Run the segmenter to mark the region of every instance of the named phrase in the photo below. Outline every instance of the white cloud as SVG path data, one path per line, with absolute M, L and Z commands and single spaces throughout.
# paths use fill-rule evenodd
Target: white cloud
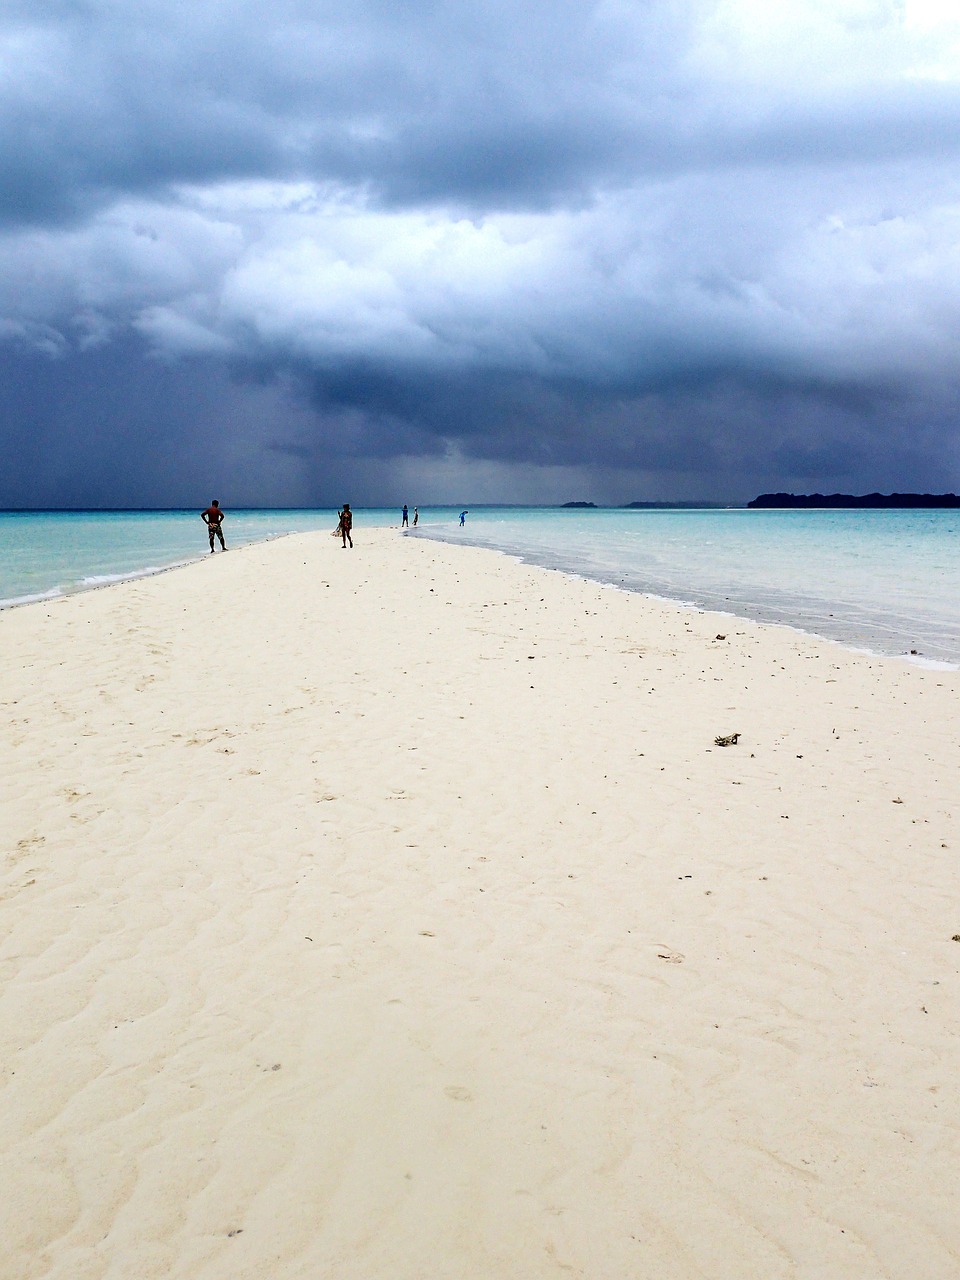
M 954 335 L 960 304 L 960 203 L 937 203 L 922 189 L 910 208 L 884 208 L 882 183 L 869 198 L 855 187 L 811 186 L 804 176 L 783 174 L 775 195 L 764 180 L 705 175 L 614 193 L 577 212 L 490 216 L 476 221 L 432 211 L 391 213 L 331 200 L 301 181 L 290 188 L 192 191 L 192 208 L 141 202 L 119 204 L 79 230 L 19 233 L 0 240 L 0 299 L 12 333 L 22 342 L 31 324 L 46 348 L 54 331 L 68 344 L 75 329 L 87 343 L 107 341 L 117 327 L 134 326 L 164 355 L 234 355 L 332 368 L 344 360 L 418 369 L 500 369 L 547 378 L 575 377 L 601 385 L 730 365 L 848 377 L 956 369 Z

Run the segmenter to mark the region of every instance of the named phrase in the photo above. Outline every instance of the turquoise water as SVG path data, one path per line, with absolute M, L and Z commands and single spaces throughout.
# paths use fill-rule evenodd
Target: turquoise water
M 454 508 L 423 508 L 417 535 L 484 546 L 522 559 L 617 586 L 757 620 L 782 623 L 881 654 L 915 654 L 920 660 L 960 664 L 960 512 L 945 510 L 906 511 L 578 510 L 551 508 L 474 508 L 461 529 Z M 206 534 L 196 511 L 176 512 L 0 513 L 0 605 L 46 598 L 168 568 L 208 555 Z M 296 531 L 331 530 L 337 521 L 334 510 L 228 511 L 226 534 L 229 546 L 239 546 Z M 357 510 L 357 527 L 399 525 L 397 509 Z

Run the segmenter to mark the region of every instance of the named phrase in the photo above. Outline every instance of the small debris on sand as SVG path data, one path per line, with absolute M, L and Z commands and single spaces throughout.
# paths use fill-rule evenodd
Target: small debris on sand
M 723 735 L 715 737 L 715 746 L 724 747 L 731 745 L 736 745 L 740 736 L 739 732 L 728 735 Z

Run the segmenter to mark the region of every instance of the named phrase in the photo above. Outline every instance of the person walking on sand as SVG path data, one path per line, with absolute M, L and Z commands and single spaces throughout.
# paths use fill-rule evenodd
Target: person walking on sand
M 462 528 L 465 524 L 465 518 L 469 511 L 465 510 L 461 512 L 459 518 L 459 523 Z
M 352 534 L 352 525 L 353 517 L 348 503 L 345 503 L 342 510 L 340 511 L 339 530 L 342 536 L 342 545 L 345 549 L 349 541 L 350 548 L 353 549 Z
M 222 527 L 224 513 L 220 508 L 219 501 L 214 499 L 209 507 L 200 514 L 208 529 L 210 552 L 213 553 L 215 549 L 215 538 L 219 539 L 222 550 L 226 550 Z
M 416 508 L 415 506 L 414 511 L 413 527 L 416 528 L 418 523 L 419 515 L 417 506 Z
M 407 504 L 404 504 L 402 510 L 402 527 L 409 527 L 408 513 L 408 509 Z

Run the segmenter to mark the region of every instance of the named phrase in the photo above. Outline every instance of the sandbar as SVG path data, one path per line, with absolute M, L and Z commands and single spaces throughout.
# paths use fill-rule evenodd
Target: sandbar
M 669 605 L 475 549 L 360 527 L 353 553 L 325 534 L 298 535 L 216 556 L 166 574 L 0 614 L 2 745 L 0 924 L 0 1223 L 5 1277 L 115 1280 L 382 1280 L 554 1277 L 765 1280 L 954 1280 L 960 1272 L 960 770 L 958 674 L 860 654 L 796 632 Z

